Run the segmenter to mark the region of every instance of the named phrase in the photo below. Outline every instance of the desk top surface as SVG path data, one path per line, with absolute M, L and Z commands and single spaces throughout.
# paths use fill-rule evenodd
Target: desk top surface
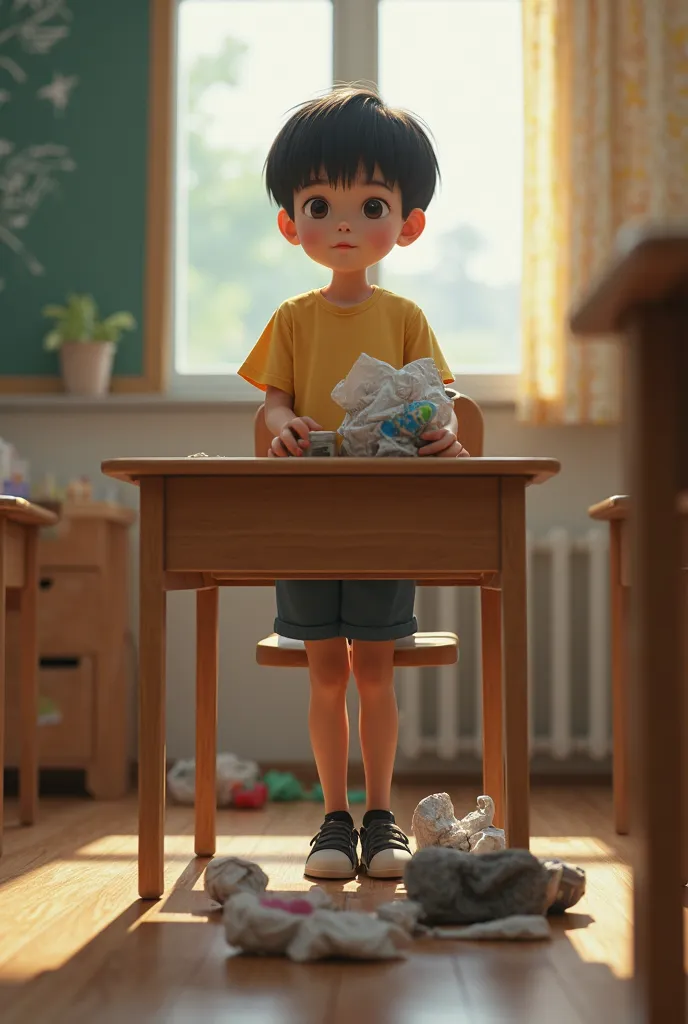
M 555 458 L 468 458 L 464 459 L 408 458 L 355 459 L 351 458 L 318 459 L 308 458 L 276 458 L 188 457 L 184 458 L 122 458 L 104 461 L 101 468 L 105 475 L 131 483 L 137 483 L 143 477 L 213 477 L 224 476 L 231 477 L 332 476 L 367 477 L 372 476 L 405 476 L 416 479 L 453 476 L 468 477 L 524 477 L 531 483 L 542 483 L 558 473 L 561 465 Z
M 28 525 L 43 526 L 49 526 L 55 524 L 58 520 L 58 516 L 53 512 L 34 504 L 23 498 L 12 496 L 0 495 L 0 517 Z
M 649 223 L 638 226 L 628 226 L 619 233 L 614 249 L 605 268 L 574 307 L 570 319 L 571 329 L 578 335 L 601 335 L 619 331 L 629 311 L 640 306 L 653 304 L 680 296 L 688 303 L 688 221 L 675 221 L 670 223 Z

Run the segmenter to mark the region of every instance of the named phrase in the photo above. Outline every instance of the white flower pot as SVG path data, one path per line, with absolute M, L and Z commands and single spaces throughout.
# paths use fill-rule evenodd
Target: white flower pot
M 103 396 L 109 391 L 113 363 L 116 345 L 112 342 L 66 342 L 60 348 L 61 370 L 65 389 L 68 393 L 85 396 Z

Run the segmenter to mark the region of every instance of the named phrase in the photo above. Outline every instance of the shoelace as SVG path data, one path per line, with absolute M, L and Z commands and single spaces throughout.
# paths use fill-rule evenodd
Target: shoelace
M 407 837 L 404 833 L 395 823 L 383 820 L 376 820 L 363 830 L 362 835 L 363 850 L 366 863 L 370 862 L 376 854 L 386 849 L 398 849 L 411 853 Z
M 325 821 L 319 832 L 313 838 L 310 843 L 313 852 L 325 849 L 335 849 L 353 853 L 358 839 L 358 832 L 350 826 L 347 822 L 335 820 Z

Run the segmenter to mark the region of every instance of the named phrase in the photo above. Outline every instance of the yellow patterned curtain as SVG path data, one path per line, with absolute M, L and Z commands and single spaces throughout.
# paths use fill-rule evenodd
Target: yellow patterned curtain
M 519 414 L 529 423 L 614 423 L 620 416 L 620 354 L 615 345 L 574 342 L 566 326 L 570 305 L 608 256 L 620 225 L 637 218 L 664 219 L 688 214 L 688 0 L 523 0 L 525 109 L 525 229 L 523 276 L 523 368 L 520 381 Z

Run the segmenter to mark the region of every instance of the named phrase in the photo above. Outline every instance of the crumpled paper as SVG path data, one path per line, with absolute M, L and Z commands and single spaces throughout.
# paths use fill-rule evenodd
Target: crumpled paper
M 347 377 L 334 388 L 331 397 L 347 413 L 339 430 L 341 440 L 341 454 L 351 457 L 365 457 L 416 456 L 422 444 L 421 435 L 428 431 L 449 426 L 453 406 L 434 362 L 430 357 L 417 360 L 398 370 L 386 363 L 363 353 L 354 364 Z
M 251 861 L 237 857 L 223 857 L 212 859 L 205 870 L 204 881 L 205 891 L 210 898 L 222 906 L 231 896 L 240 892 L 261 893 L 265 892 L 270 879 L 259 865 Z
M 416 839 L 417 850 L 432 846 L 448 847 L 468 852 L 483 854 L 505 848 L 505 832 L 493 826 L 495 809 L 493 800 L 488 795 L 480 795 L 477 800 L 477 809 L 467 814 L 461 820 L 456 818 L 453 803 L 447 793 L 435 793 L 421 800 L 414 812 L 412 822 L 412 831 Z

